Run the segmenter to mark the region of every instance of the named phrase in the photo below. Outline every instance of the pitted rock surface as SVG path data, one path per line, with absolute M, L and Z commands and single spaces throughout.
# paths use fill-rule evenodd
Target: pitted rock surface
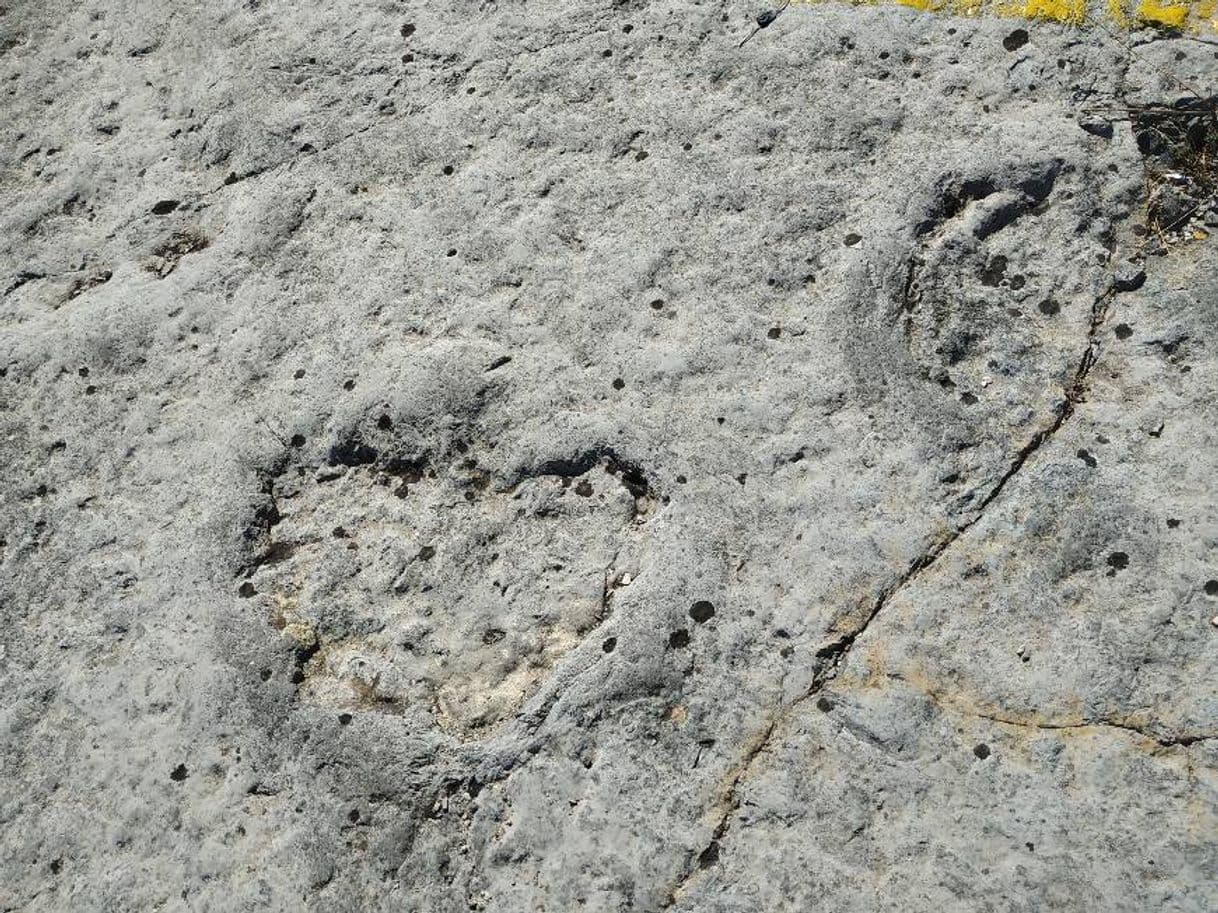
M 762 10 L 737 3 L 337 4 L 257 0 L 197 4 L 14 2 L 0 16 L 0 910 L 721 911 L 1218 910 L 1218 522 L 1212 484 L 1218 472 L 1218 270 L 1213 47 L 1192 34 L 934 14 L 898 6 L 792 5 L 741 46 Z

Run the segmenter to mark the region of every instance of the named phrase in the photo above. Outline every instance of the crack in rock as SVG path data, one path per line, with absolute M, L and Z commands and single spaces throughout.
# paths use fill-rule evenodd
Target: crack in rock
M 1147 727 L 1111 719 L 1086 720 L 1075 723 L 1049 720 L 1045 721 L 1027 721 L 995 714 L 977 713 L 969 713 L 965 715 L 1007 726 L 1044 731 L 1064 731 L 1094 729 L 1113 729 L 1133 734 L 1167 748 L 1188 747 L 1196 744 L 1218 739 L 1218 733 L 1194 733 L 1159 735 Z
M 941 711 L 960 717 L 983 720 L 1005 726 L 1041 731 L 1072 731 L 1094 729 L 1111 729 L 1131 734 L 1165 748 L 1187 747 L 1212 740 L 1218 740 L 1218 733 L 1203 732 L 1175 734 L 1157 732 L 1152 724 L 1142 725 L 1111 717 L 1080 719 L 1072 722 L 1050 719 L 1037 719 L 1035 710 L 1023 715 L 1010 711 L 983 711 L 961 706 L 959 700 L 934 688 L 917 688 L 918 692 L 926 696 Z
M 1105 322 L 1114 296 L 1120 289 L 1115 281 L 1093 301 L 1083 352 L 1050 422 L 1035 434 L 1016 454 L 1011 464 L 968 518 L 947 535 L 941 537 L 912 561 L 906 571 L 882 590 L 861 622 L 817 649 L 811 683 L 800 696 L 783 707 L 781 697 L 768 722 L 750 742 L 750 746 L 736 766 L 714 807 L 720 810 L 707 847 L 689 862 L 666 894 L 660 909 L 665 911 L 675 904 L 697 873 L 718 861 L 723 840 L 729 832 L 732 813 L 739 807 L 738 790 L 781 726 L 791 718 L 795 710 L 822 691 L 835 678 L 854 645 L 866 632 L 890 601 L 924 571 L 933 566 L 948 549 L 985 516 L 986 510 L 1000 495 L 1033 455 L 1051 440 L 1073 414 L 1077 405 L 1084 399 L 1088 377 L 1098 357 L 1100 348 L 1099 331 Z

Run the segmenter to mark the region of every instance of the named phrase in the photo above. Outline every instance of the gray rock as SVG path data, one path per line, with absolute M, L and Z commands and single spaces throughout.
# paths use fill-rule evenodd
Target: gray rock
M 1130 272 L 1145 207 L 1142 152 L 1124 124 L 1104 143 L 1078 127 L 1078 97 L 1171 101 L 1180 81 L 1212 82 L 1215 62 L 1203 44 L 1162 39 L 1130 51 L 1113 31 L 1021 22 L 996 17 L 950 18 L 893 6 L 792 6 L 741 48 L 759 10 L 666 3 L 464 7 L 264 2 L 82 6 L 54 0 L 4 9 L 0 365 L 0 908 L 16 910 L 999 910 L 1218 909 L 1215 516 L 1214 242 L 1179 244 Z
M 1104 139 L 1111 139 L 1114 134 L 1114 126 L 1111 121 L 1097 118 L 1080 120 L 1079 125 L 1085 132 Z

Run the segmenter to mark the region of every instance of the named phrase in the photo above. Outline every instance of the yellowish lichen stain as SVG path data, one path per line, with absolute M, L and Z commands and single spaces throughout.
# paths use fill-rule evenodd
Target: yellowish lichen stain
M 1218 0 L 1090 0 L 1043 0 L 845 0 L 853 5 L 874 5 L 885 2 L 891 2 L 921 11 L 968 17 L 986 14 L 1034 20 L 1043 20 L 1078 26 L 1098 21 L 1101 16 L 1120 27 L 1150 26 L 1192 31 L 1205 30 L 1218 30 Z M 790 0 L 798 4 L 818 4 L 827 0 Z M 1100 12 L 1089 16 L 1090 7 Z

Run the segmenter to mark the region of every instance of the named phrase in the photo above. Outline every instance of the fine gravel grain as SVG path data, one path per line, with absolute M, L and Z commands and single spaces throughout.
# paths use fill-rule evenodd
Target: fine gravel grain
M 0 13 L 0 911 L 686 911 L 1106 911 L 1218 910 L 1218 406 L 1218 257 L 1214 46 L 1190 33 L 921 12 L 899 6 L 792 5 L 741 46 L 765 10 L 736 2 L 341 3 L 7 0 Z

